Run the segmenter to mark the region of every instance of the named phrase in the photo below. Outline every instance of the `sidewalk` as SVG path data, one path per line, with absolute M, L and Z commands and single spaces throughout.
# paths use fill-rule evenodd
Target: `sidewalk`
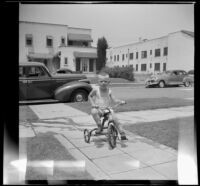
M 91 137 L 91 141 L 89 144 L 84 142 L 83 133 L 84 128 L 91 129 L 95 127 L 94 121 L 91 116 L 85 113 L 63 104 L 49 104 L 47 105 L 33 105 L 29 107 L 37 114 L 40 119 L 38 122 L 26 123 L 20 123 L 20 138 L 31 137 L 40 133 L 52 132 L 57 133 L 53 136 L 70 152 L 72 156 L 78 160 L 84 160 L 86 165 L 85 169 L 92 175 L 95 180 L 105 179 L 110 180 L 178 180 L 177 167 L 177 152 L 173 149 L 136 135 L 126 132 L 129 140 L 124 142 L 118 141 L 117 146 L 114 150 L 109 149 L 105 136 Z M 193 116 L 194 114 L 194 106 L 188 106 L 186 107 L 180 107 L 167 109 L 163 109 L 140 111 L 117 113 L 118 117 L 123 125 L 130 124 L 134 124 L 140 122 L 147 122 L 171 119 L 171 118 Z

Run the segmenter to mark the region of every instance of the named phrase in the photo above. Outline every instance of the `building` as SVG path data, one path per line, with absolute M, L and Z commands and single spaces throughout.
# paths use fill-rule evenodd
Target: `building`
M 97 52 L 96 48 L 91 46 L 92 41 L 91 33 L 91 29 L 70 27 L 67 25 L 34 22 L 20 21 L 19 24 L 19 62 L 30 61 L 36 61 L 44 63 L 46 65 L 50 72 L 53 72 L 60 68 L 68 68 L 75 71 L 83 71 L 83 73 L 96 73 L 96 66 Z
M 194 33 L 189 31 L 181 30 L 182 31 L 175 32 L 159 38 L 148 40 L 147 39 L 139 40 L 139 42 L 117 47 L 107 49 L 106 54 L 107 61 L 105 66 L 111 67 L 118 66 L 122 67 L 123 66 L 129 66 L 129 65 L 133 67 L 135 72 L 142 73 L 147 73 L 162 72 L 167 70 L 176 69 L 180 69 L 188 71 L 189 70 L 194 69 Z

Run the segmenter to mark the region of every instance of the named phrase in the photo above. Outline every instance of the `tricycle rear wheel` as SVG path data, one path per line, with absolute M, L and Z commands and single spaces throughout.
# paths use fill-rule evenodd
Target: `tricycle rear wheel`
M 89 143 L 90 141 L 90 134 L 89 130 L 85 129 L 84 132 L 84 139 L 86 143 Z

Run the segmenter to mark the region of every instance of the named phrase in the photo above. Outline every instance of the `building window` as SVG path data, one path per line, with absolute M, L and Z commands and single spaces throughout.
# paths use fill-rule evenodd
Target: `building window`
M 119 55 L 117 55 L 117 61 L 119 61 Z
M 138 64 L 136 64 L 136 71 L 138 71 Z
M 47 36 L 46 41 L 47 48 L 48 47 L 53 47 L 53 38 L 51 36 Z
M 116 61 L 116 55 L 114 55 L 114 61 Z
M 150 55 L 152 55 L 152 50 L 150 50 Z
M 136 52 L 136 59 L 138 59 L 138 52 Z
M 168 47 L 164 47 L 164 54 L 162 55 L 167 56 L 168 54 Z
M 143 51 L 142 50 L 141 55 L 142 60 L 143 58 L 147 58 L 147 51 Z
M 126 53 L 126 57 L 127 59 L 127 55 Z
M 33 44 L 33 36 L 31 34 L 27 34 L 26 37 L 26 46 L 32 46 Z
M 64 65 L 68 65 L 68 58 L 66 56 L 64 59 Z
M 120 55 L 122 56 L 122 62 L 124 59 L 124 54 Z
M 152 63 L 150 63 L 150 68 L 152 68 Z
M 155 63 L 155 67 L 154 70 L 156 71 L 160 71 L 160 63 Z
M 166 71 L 166 63 L 163 63 L 163 71 Z
M 141 64 L 141 71 L 146 71 L 146 64 Z
M 130 53 L 130 60 L 134 59 L 133 58 L 133 53 Z
M 159 57 L 160 55 L 160 49 L 155 49 L 155 57 Z
M 65 45 L 65 37 L 61 37 L 61 46 Z
M 110 56 L 110 60 L 112 61 L 112 56 Z

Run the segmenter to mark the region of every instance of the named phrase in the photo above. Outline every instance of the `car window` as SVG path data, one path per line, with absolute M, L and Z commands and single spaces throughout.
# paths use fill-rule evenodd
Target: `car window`
M 19 68 L 19 77 L 25 77 L 24 69 L 21 65 Z
M 28 77 L 47 77 L 48 75 L 41 67 L 37 67 L 31 66 L 33 67 L 27 67 L 28 71 L 27 69 L 28 73 L 28 75 L 27 73 Z

